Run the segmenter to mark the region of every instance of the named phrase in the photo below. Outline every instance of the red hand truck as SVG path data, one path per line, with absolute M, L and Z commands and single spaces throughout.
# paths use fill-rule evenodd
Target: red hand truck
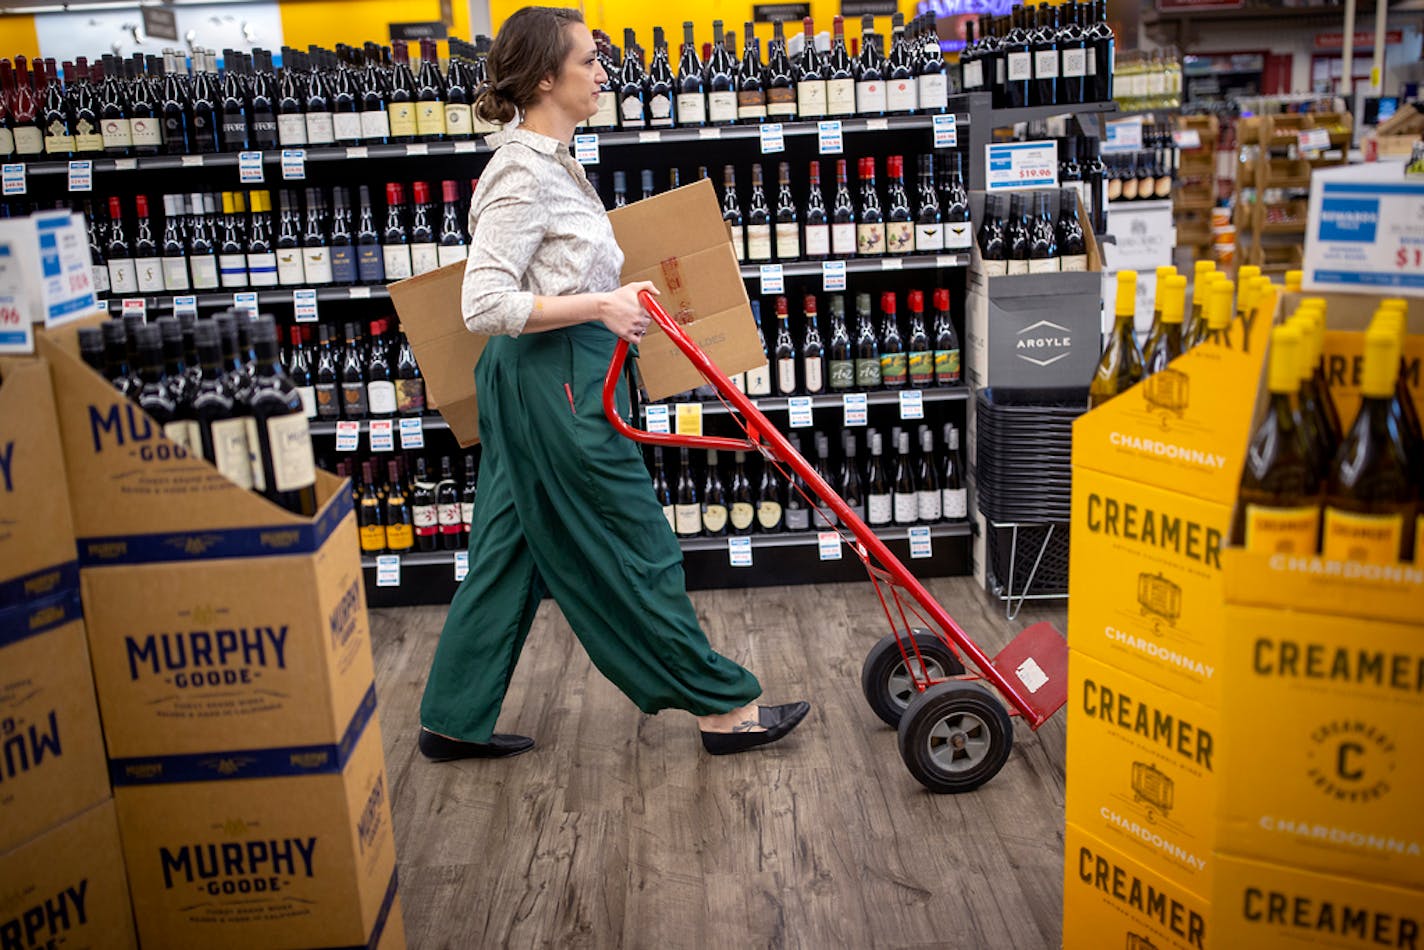
M 900 754 L 911 774 L 933 793 L 959 793 L 974 790 L 998 773 L 1012 750 L 1014 715 L 1023 718 L 1035 731 L 1066 703 L 1067 644 L 1062 634 L 1049 623 L 1038 623 L 1023 630 L 993 658 L 984 653 L 865 523 L 646 291 L 639 294 L 642 305 L 716 392 L 745 435 L 744 439 L 654 433 L 633 427 L 618 414 L 615 400 L 630 344 L 620 339 L 603 384 L 603 403 L 608 420 L 620 434 L 644 444 L 759 453 L 782 473 L 829 528 L 837 531 L 863 561 L 892 630 L 869 652 L 862 669 L 862 689 L 874 713 L 897 729 Z M 820 505 L 790 478 L 785 468 L 793 470 Z M 833 511 L 841 527 L 831 524 L 822 512 L 822 505 Z M 842 527 L 854 536 L 852 544 Z

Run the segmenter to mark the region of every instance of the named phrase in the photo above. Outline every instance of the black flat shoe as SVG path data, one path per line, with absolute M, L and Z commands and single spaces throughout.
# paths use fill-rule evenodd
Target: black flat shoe
M 475 743 L 456 740 L 441 736 L 422 728 L 418 740 L 420 752 L 432 761 L 441 762 L 472 758 L 500 758 L 511 757 L 528 751 L 536 745 L 532 738 L 507 734 L 494 734 L 489 743 Z
M 758 707 L 759 723 L 766 731 L 723 733 L 701 731 L 701 736 L 704 747 L 709 754 L 724 755 L 739 753 L 775 742 L 787 735 L 801 722 L 810 710 L 810 704 L 804 701 L 783 705 Z

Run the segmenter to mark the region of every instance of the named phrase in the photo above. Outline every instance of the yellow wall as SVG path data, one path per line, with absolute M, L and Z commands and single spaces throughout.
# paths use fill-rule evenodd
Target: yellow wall
M 329 49 L 340 41 L 358 46 L 367 41 L 385 42 L 389 37 L 389 23 L 436 21 L 441 19 L 439 0 L 290 0 L 283 0 L 280 5 L 285 44 L 301 50 L 314 43 Z M 469 20 L 466 0 L 452 0 L 452 21 L 449 34 L 469 40 Z
M 11 59 L 18 54 L 32 59 L 39 54 L 39 47 L 33 15 L 16 15 L 12 16 L 0 16 L 0 55 Z

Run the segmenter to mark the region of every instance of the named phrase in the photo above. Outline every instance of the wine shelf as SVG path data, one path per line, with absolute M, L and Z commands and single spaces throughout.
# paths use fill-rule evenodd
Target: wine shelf
M 1020 123 L 1029 123 L 1063 115 L 1090 116 L 1118 111 L 1116 101 L 1105 101 L 1076 104 L 1069 104 L 1006 109 L 994 109 L 989 112 L 992 128 L 1003 128 Z
M 449 430 L 449 426 L 440 415 L 428 415 L 419 417 L 422 430 L 431 431 Z M 312 435 L 336 435 L 338 422 L 317 420 L 309 422 L 309 430 Z M 371 420 L 356 420 L 360 433 L 369 433 Z M 398 416 L 385 421 L 392 422 L 393 428 L 398 427 L 402 418 L 412 418 Z
M 696 128 L 673 128 L 602 132 L 597 133 L 600 147 L 685 142 L 699 142 L 735 139 L 760 138 L 760 123 Z M 934 124 L 934 115 L 900 115 L 873 118 L 839 117 L 842 134 L 869 132 L 898 132 L 932 129 Z M 837 119 L 829 116 L 821 119 L 807 120 L 798 119 L 781 123 L 783 136 L 810 136 L 819 134 L 819 122 Z M 971 120 L 968 112 L 954 112 L 956 128 L 967 128 Z
M 931 255 L 900 255 L 871 258 L 855 258 L 845 260 L 847 274 L 907 270 L 968 267 L 971 258 L 968 252 Z M 783 276 L 809 276 L 822 274 L 824 261 L 792 261 L 781 264 Z M 744 279 L 755 279 L 761 276 L 762 263 L 742 263 L 741 272 Z M 779 262 L 763 262 L 769 264 Z
M 924 403 L 960 401 L 968 401 L 971 390 L 966 386 L 954 387 L 932 388 L 921 390 Z M 763 412 L 784 411 L 789 408 L 789 397 L 756 397 L 751 400 L 755 406 Z M 884 390 L 865 393 L 868 406 L 894 404 L 899 401 L 901 390 Z M 839 393 L 826 393 L 811 397 L 813 410 L 841 406 L 845 397 Z M 728 407 L 718 400 L 702 400 L 702 413 L 709 415 L 729 413 Z M 644 405 L 639 412 L 646 411 Z

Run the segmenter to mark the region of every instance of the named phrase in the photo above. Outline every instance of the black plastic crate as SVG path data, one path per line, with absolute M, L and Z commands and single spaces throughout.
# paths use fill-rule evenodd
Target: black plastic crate
M 1069 525 L 1066 521 L 1033 524 L 1018 522 L 1003 524 L 990 520 L 986 527 L 986 564 L 991 582 L 990 586 L 1001 594 L 1015 598 L 1025 597 L 1066 595 L 1068 588 L 1069 550 Z

